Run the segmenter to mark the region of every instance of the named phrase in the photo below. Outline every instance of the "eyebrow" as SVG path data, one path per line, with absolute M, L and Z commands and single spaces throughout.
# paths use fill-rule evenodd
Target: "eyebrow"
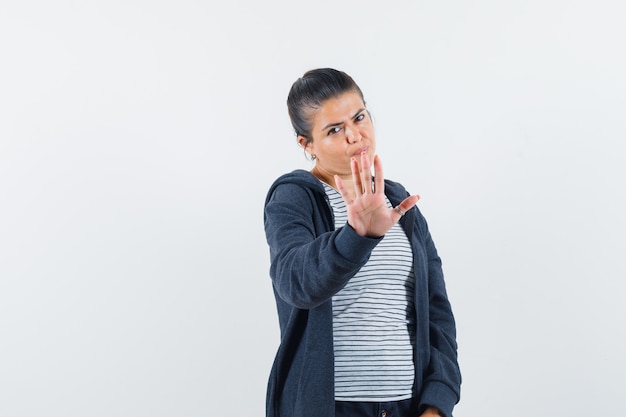
M 337 122 L 335 123 L 331 123 L 327 125 L 320 130 L 324 131 L 327 130 L 329 128 L 339 126 L 343 124 L 343 122 Z M 353 119 L 355 118 L 363 112 L 365 111 L 365 108 L 361 108 L 353 115 L 351 119 Z

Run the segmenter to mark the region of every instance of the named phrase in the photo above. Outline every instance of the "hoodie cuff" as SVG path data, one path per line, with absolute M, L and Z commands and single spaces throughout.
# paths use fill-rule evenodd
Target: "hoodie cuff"
M 457 395 L 445 384 L 438 382 L 430 382 L 425 388 L 421 396 L 419 409 L 423 410 L 430 406 L 438 409 L 443 416 L 448 417 L 452 417 L 452 412 L 454 407 L 458 401 Z
M 373 238 L 360 236 L 347 222 L 338 235 L 335 241 L 336 248 L 341 255 L 348 260 L 356 264 L 362 264 L 366 262 L 375 246 L 382 240 L 384 236 Z

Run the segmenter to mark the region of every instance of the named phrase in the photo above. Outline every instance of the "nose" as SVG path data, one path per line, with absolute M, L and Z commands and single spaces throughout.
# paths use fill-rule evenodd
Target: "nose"
M 359 130 L 353 127 L 345 127 L 346 137 L 349 143 L 355 143 L 361 140 L 362 139 L 362 135 L 361 135 Z

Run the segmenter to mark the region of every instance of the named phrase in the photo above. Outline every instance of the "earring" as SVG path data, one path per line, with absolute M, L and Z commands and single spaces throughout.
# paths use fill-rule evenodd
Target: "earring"
M 317 158 L 317 156 L 313 154 L 312 153 L 311 157 L 314 162 Z

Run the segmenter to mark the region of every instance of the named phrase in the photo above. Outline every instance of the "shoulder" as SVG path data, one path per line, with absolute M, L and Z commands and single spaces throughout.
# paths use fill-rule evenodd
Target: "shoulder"
M 324 189 L 320 181 L 309 172 L 301 169 L 298 169 L 282 175 L 277 178 L 271 185 L 268 190 L 265 203 L 266 205 L 273 199 L 282 196 L 287 196 L 291 199 L 297 198 L 297 196 L 311 195 L 313 193 L 324 193 Z
M 272 186 L 282 183 L 287 182 L 307 182 L 316 183 L 316 178 L 310 172 L 302 169 L 297 169 L 290 172 L 281 175 L 273 182 Z
M 402 184 L 385 178 L 385 193 L 392 203 L 398 204 L 410 194 L 408 192 Z
M 402 202 L 405 198 L 411 195 L 401 183 L 385 179 L 385 193 L 391 202 L 394 206 Z M 407 217 L 414 219 L 415 224 L 417 225 L 420 231 L 424 231 L 428 229 L 425 217 L 421 212 L 417 204 L 410 211 L 413 215 Z

